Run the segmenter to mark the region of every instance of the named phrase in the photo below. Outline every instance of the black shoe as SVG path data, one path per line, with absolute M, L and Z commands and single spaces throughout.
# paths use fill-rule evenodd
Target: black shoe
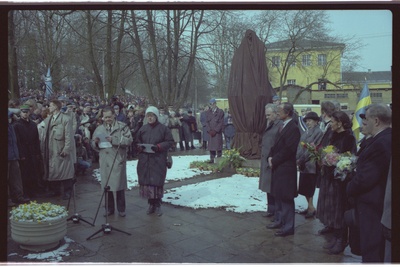
M 126 213 L 124 212 L 119 212 L 119 216 L 121 217 L 125 217 L 126 215 Z
M 197 149 L 193 146 L 191 146 L 191 149 Z
M 150 205 L 147 211 L 148 216 L 149 214 L 153 214 L 155 212 L 156 208 L 154 205 Z
M 322 235 L 333 232 L 334 230 L 334 228 L 327 226 L 325 226 L 325 227 L 317 232 L 319 233 L 317 234 Z
M 213 164 L 214 162 L 213 158 L 212 160 L 211 160 L 207 163 Z
M 62 199 L 65 200 L 66 200 L 70 199 L 71 195 L 70 193 L 65 193 Z
M 276 229 L 281 228 L 282 225 L 279 223 L 274 223 L 267 225 L 266 228 L 269 229 Z
M 273 235 L 280 237 L 284 237 L 290 235 L 294 235 L 294 230 L 284 231 L 280 231 L 280 230 L 274 233 L 276 234 Z
M 109 216 L 114 215 L 114 211 L 109 211 L 103 215 L 105 217 Z

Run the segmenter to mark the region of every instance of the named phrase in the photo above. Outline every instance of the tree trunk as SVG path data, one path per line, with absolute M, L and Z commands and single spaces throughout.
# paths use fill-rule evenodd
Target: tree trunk
M 9 82 L 9 88 L 8 88 L 11 95 L 11 98 L 20 98 L 20 95 L 18 83 L 18 74 L 17 55 L 15 41 L 15 32 L 14 15 L 14 11 L 10 9 L 8 19 L 8 26 L 9 24 L 8 31 L 9 29 L 8 34 L 9 41 L 8 45 L 9 51 L 8 57 L 9 65 L 9 70 L 8 74 Z

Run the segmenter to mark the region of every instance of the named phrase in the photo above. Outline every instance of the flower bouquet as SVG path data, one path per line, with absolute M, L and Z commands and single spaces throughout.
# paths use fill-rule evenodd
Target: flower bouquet
M 64 217 L 66 217 L 68 214 L 64 206 L 61 206 L 50 203 L 42 203 L 40 204 L 35 201 L 32 201 L 28 204 L 20 204 L 18 207 L 14 207 L 10 212 L 10 219 L 14 221 L 36 222 L 38 223 L 45 222 Z
M 349 152 L 344 152 L 346 153 L 341 154 L 339 160 L 336 165 L 336 167 L 334 171 L 334 177 L 335 179 L 339 179 L 342 181 L 344 181 L 348 174 L 352 172 L 355 169 L 356 165 L 357 157 Z
M 322 149 L 321 153 L 322 165 L 329 166 L 336 166 L 336 165 L 340 158 L 340 155 L 335 147 L 331 145 L 328 146 Z
M 309 153 L 311 161 L 313 161 L 319 163 L 321 159 L 321 151 L 320 146 L 313 143 L 309 143 L 301 142 L 301 146 L 305 148 Z

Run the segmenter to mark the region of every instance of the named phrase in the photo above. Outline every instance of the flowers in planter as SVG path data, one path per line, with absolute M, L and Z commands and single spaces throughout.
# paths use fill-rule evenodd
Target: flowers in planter
M 234 168 L 238 168 L 241 167 L 243 161 L 245 161 L 245 158 L 241 156 L 239 150 L 235 149 L 232 149 L 228 150 L 224 150 L 222 156 L 222 158 L 219 163 L 219 167 L 222 169 L 223 167 L 230 166 Z
M 53 220 L 59 218 L 66 217 L 68 214 L 64 206 L 57 205 L 50 203 L 42 203 L 40 204 L 35 201 L 32 201 L 28 204 L 21 204 L 17 207 L 12 208 L 10 212 L 10 219 L 16 221 L 37 222 L 39 223 Z

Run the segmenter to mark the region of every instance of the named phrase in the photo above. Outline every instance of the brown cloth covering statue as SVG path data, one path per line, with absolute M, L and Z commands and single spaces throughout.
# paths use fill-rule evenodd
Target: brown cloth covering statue
M 247 30 L 241 44 L 233 56 L 228 86 L 228 90 L 229 110 L 232 115 L 233 121 L 236 131 L 233 142 L 233 147 L 239 149 L 241 155 L 248 159 L 259 159 L 261 156 L 261 150 L 260 146 L 263 132 L 266 126 L 266 122 L 264 110 L 266 104 L 272 102 L 273 89 L 268 79 L 268 71 L 266 63 L 266 49 L 264 44 L 252 30 Z

